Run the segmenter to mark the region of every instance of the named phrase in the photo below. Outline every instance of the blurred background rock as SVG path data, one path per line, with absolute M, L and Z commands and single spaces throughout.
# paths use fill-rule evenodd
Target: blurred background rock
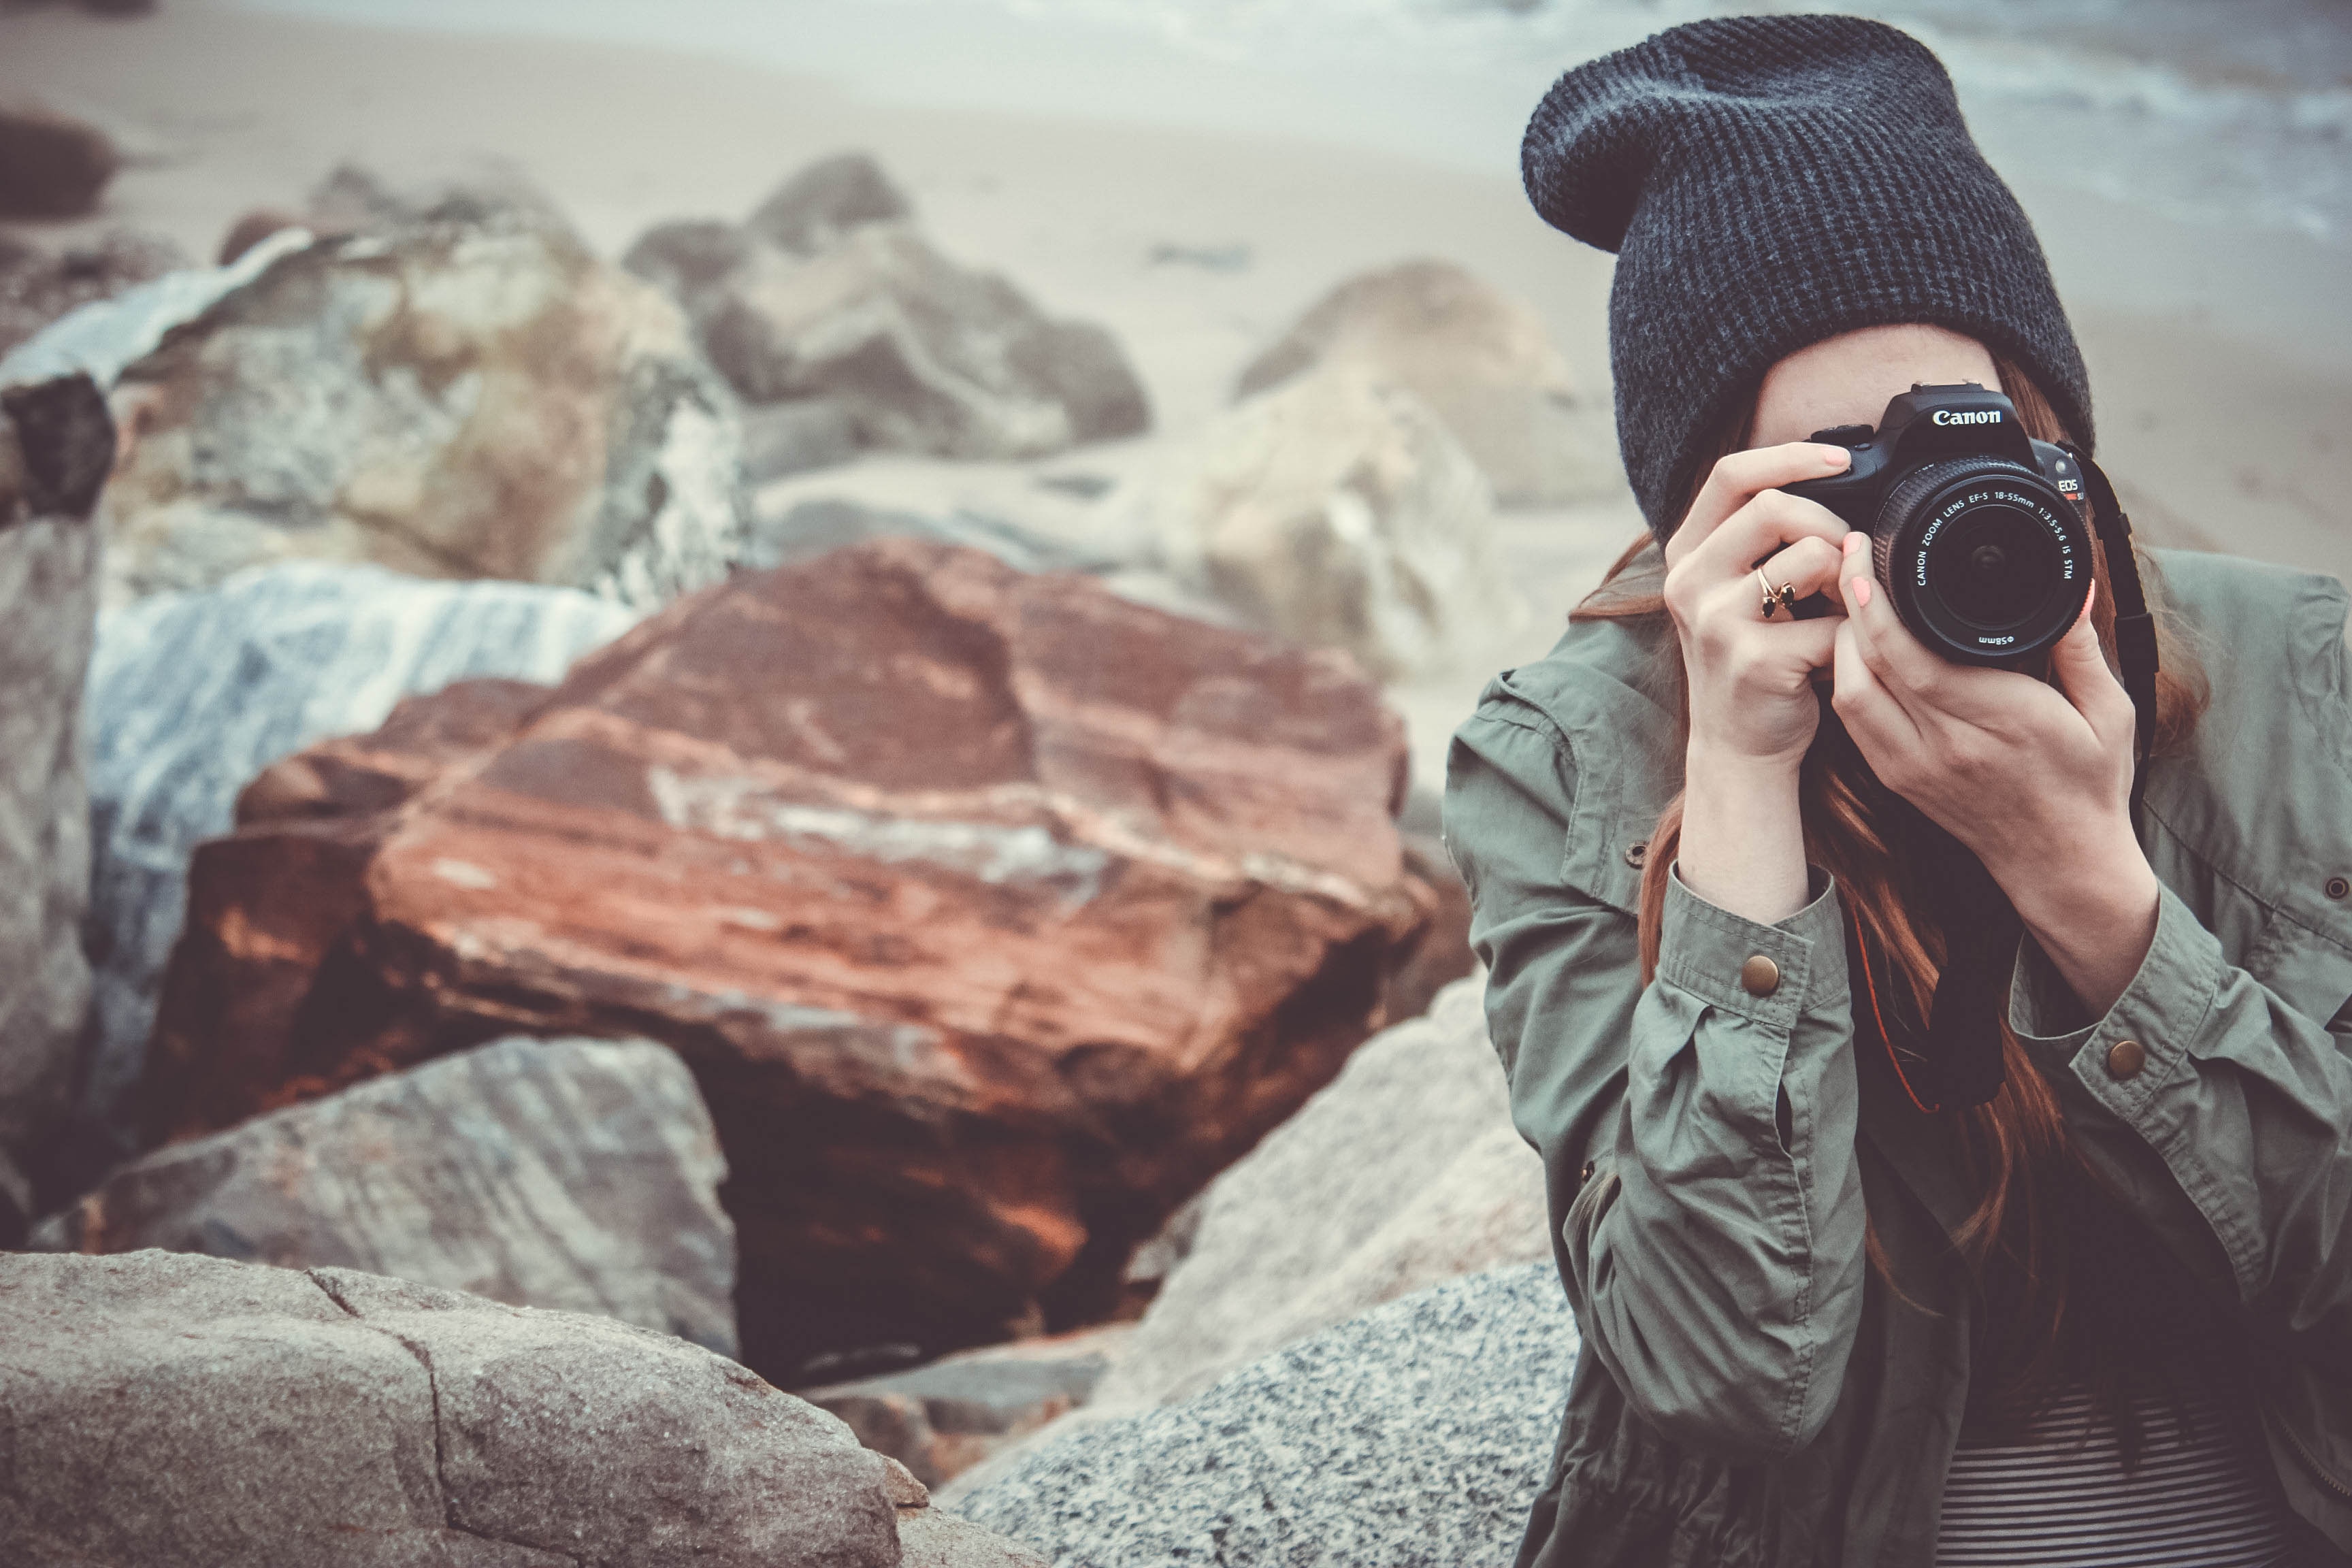
M 170 1349 L 169 1321 L 269 1324 L 154 1408 L 192 1411 L 373 1354 L 350 1321 L 399 1320 L 403 1345 L 484 1345 L 486 1389 L 582 1377 L 592 1405 L 533 1418 L 539 1443 L 716 1376 L 797 1387 L 780 1502 L 713 1471 L 679 1481 L 682 1540 L 821 1515 L 877 1563 L 1162 1562 L 1209 1541 L 1228 1563 L 1464 1563 L 1507 1552 L 1546 1453 L 1576 1340 L 1549 1265 L 1538 1167 L 1510 1127 L 1435 811 L 1446 737 L 1493 671 L 1537 655 L 1641 524 L 1616 469 L 1604 329 L 1610 262 L 1541 225 L 1516 177 L 1524 114 L 1559 69 L 1680 19 L 1750 7 L 1691 0 L 0 0 L 0 1308 L 67 1302 L 79 1324 L 39 1395 L 70 1439 L 0 1496 L 0 1533 L 83 1562 L 80 1525 L 195 1475 L 241 1485 L 252 1456 L 195 1422 L 93 1496 L 67 1469 L 114 1431 L 97 1368 Z M 2102 453 L 2150 539 L 2352 570 L 2352 18 L 2334 0 L 1875 0 L 1944 54 L 1978 135 L 2035 217 L 2094 370 Z M 377 1483 L 314 1486 L 270 1526 L 280 1545 L 404 1505 Z M 611 1319 L 749 1363 L 656 1358 L 449 1292 Z M 467 1415 L 403 1389 L 402 1444 L 472 1442 Z M 730 1395 L 697 1416 L 712 1452 L 761 1451 L 761 1415 Z M 413 1526 L 433 1540 L 482 1503 L 449 1476 Z M 623 1444 L 608 1484 L 644 1485 L 661 1461 Z M 624 1529 L 596 1561 L 662 1560 Z

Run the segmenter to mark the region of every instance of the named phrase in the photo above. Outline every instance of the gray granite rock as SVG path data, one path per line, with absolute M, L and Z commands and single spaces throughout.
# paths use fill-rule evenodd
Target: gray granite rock
M 76 376 L 0 393 L 0 1246 L 15 1244 L 34 1204 L 25 1168 L 63 1109 L 90 996 L 90 974 L 79 938 L 89 887 L 89 818 L 85 757 L 79 721 L 92 642 L 99 575 L 98 532 L 89 515 L 112 451 L 113 432 L 104 402 L 88 377 Z
M 1126 1568 L 1194 1563 L 1230 1568 L 1501 1568 L 1511 1562 L 1530 1503 L 1543 1482 L 1578 1346 L 1571 1317 L 1552 1266 L 1539 1263 L 1465 1277 L 1388 1304 L 1244 1367 L 1186 1403 L 1057 1428 L 1005 1464 L 940 1490 L 937 1505 L 1040 1550 L 1059 1568 Z
M 1506 1080 L 1486 1035 L 1480 978 L 1446 987 L 1427 1016 L 1393 1026 L 1360 1047 L 1338 1077 L 1204 1190 L 1186 1247 L 1094 1394 L 1098 1407 L 1122 1408 L 1186 1398 L 1235 1366 L 1377 1305 L 1452 1277 L 1550 1258 L 1541 1163 L 1511 1126 Z
M 468 197 L 385 218 L 391 225 L 292 248 L 178 328 L 118 380 L 113 407 L 131 439 L 105 497 L 109 602 L 167 589 L 211 586 L 243 566 L 289 558 L 365 561 L 437 578 L 490 577 L 582 587 L 646 607 L 721 577 L 738 552 L 743 513 L 736 402 L 696 346 L 689 324 L 664 294 L 595 257 L 575 236 L 527 205 Z
M 844 1418 L 866 1447 L 897 1458 L 925 1486 L 937 1486 L 1074 1408 L 1085 1405 L 1132 1329 L 1127 1323 L 1113 1323 L 1045 1338 L 1019 1341 L 952 1355 L 910 1369 L 798 1392 L 803 1398 Z
M 88 944 L 96 971 L 96 1024 L 78 1116 L 81 1185 L 132 1148 L 129 1091 L 139 1077 L 162 974 L 183 922 L 188 859 L 196 842 L 229 829 L 236 793 L 264 767 L 319 740 L 376 729 L 402 698 L 481 675 L 553 683 L 579 655 L 613 638 L 635 620 L 632 610 L 583 592 L 499 582 L 425 582 L 370 567 L 300 563 L 253 570 L 210 592 L 155 595 L 103 617 L 86 700 L 94 847 Z
M 1583 396 L 1536 309 L 1449 262 L 1422 258 L 1358 275 L 1335 287 L 1242 372 L 1235 396 L 1247 397 L 1320 365 L 1350 363 L 1410 389 L 1436 413 L 1478 463 L 1504 505 L 1551 505 L 1619 494 L 1623 489 L 1609 398 Z
M 303 1272 L 146 1251 L 110 1257 L 0 1255 L 0 1342 L 9 1345 L 7 1396 L 0 1405 L 0 1533 L 13 1564 L 121 1568 L 174 1563 L 362 1568 L 654 1568 L 671 1564 L 884 1568 L 901 1562 L 895 1484 L 883 1459 L 858 1447 L 842 1424 L 707 1351 L 607 1320 L 522 1309 L 340 1268 Z
M 671 1050 L 647 1041 L 515 1038 L 443 1058 L 148 1154 L 35 1230 L 30 1245 L 42 1250 L 119 1253 L 152 1247 L 296 1268 L 342 1266 L 523 1305 L 593 1313 L 680 1336 L 726 1356 L 735 1354 L 733 1228 L 716 1198 L 726 1167 L 692 1075 Z
M 913 216 L 911 203 L 868 153 L 850 152 L 820 160 L 792 175 L 756 208 L 743 227 L 748 235 L 782 249 L 809 255 L 822 250 L 853 229 L 873 224 L 908 220 Z
M 1492 488 L 1481 468 L 1437 413 L 1412 389 L 1358 360 L 1341 360 L 1314 367 L 1248 397 L 1162 452 L 1121 492 L 1127 527 L 1153 541 L 1169 568 L 1234 606 L 1256 627 L 1309 646 L 1342 647 L 1383 679 L 1440 674 L 1527 619 L 1526 603 L 1498 567 Z
M 972 458 L 1031 458 L 1082 442 L 1139 434 L 1150 425 L 1144 388 L 1115 341 L 1099 325 L 1050 318 L 1004 278 L 957 266 L 919 234 L 908 202 L 866 154 L 827 158 L 789 179 L 739 230 L 707 222 L 659 225 L 630 247 L 625 265 L 676 295 L 716 365 L 748 403 L 828 399 L 850 416 L 859 446 Z

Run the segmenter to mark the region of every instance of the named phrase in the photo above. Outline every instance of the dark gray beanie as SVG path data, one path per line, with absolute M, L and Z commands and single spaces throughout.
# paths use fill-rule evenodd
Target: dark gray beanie
M 1903 32 L 1874 21 L 1828 15 L 1712 19 L 1674 28 L 1563 74 L 1535 110 L 1522 146 L 1525 187 L 1542 217 L 1579 239 L 1619 255 L 1611 304 L 1612 356 L 1621 451 L 1637 499 L 1661 541 L 1675 527 L 1717 427 L 1775 361 L 1828 337 L 1871 325 L 1924 322 L 1967 333 L 2027 370 L 2078 442 L 2093 439 L 2088 378 L 2043 256 L 2023 211 L 1969 137 L 1948 76 L 1931 51 Z

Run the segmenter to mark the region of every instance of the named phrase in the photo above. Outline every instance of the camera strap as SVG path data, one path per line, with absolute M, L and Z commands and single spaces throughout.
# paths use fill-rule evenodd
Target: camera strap
M 2068 441 L 2059 445 L 2079 464 L 2089 498 L 2093 525 L 2105 558 L 2114 601 L 2116 642 L 2122 682 L 2136 709 L 2135 770 L 2129 802 L 2135 830 L 2141 814 L 2147 763 L 2153 746 L 2157 712 L 2157 678 L 2159 662 L 2155 626 L 2137 567 L 2130 523 L 2107 477 L 2083 448 Z

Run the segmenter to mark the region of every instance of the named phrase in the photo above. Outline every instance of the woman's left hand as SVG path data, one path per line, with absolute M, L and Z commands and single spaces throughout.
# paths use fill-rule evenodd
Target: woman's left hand
M 2053 680 L 1946 661 L 1915 639 L 1873 578 L 1860 531 L 1848 536 L 1841 577 L 1846 616 L 1835 638 L 1833 708 L 1877 776 L 1979 857 L 2059 971 L 2095 1016 L 2105 1013 L 2130 984 L 2154 935 L 2158 895 L 2157 879 L 2135 837 L 2129 806 L 2137 715 L 2131 700 L 2107 665 L 2090 619 L 2091 602 L 2053 651 Z

